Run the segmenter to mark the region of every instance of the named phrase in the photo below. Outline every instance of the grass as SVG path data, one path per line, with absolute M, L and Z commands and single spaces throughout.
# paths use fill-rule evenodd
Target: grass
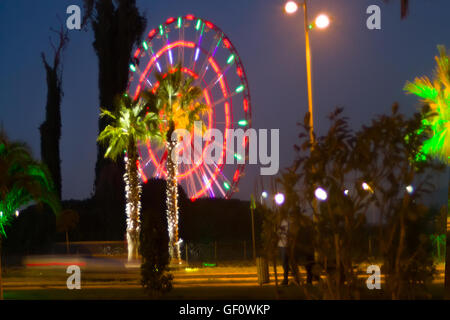
M 273 286 L 268 286 L 231 286 L 179 287 L 160 297 L 160 299 L 167 300 L 278 300 L 301 300 L 306 298 L 301 287 L 293 285 L 278 288 L 278 290 Z M 5 299 L 18 300 L 131 300 L 142 300 L 151 299 L 142 288 L 138 287 L 110 288 L 106 289 L 88 288 L 83 288 L 80 290 L 56 289 L 20 290 L 5 290 Z M 389 298 L 382 289 L 380 290 L 363 290 L 361 300 L 384 300 Z M 442 284 L 431 284 L 429 290 L 432 299 L 443 299 L 444 289 Z

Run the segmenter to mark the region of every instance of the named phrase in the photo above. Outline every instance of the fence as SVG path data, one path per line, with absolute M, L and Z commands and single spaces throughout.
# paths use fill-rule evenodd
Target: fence
M 61 242 L 55 243 L 53 250 L 53 254 L 67 254 L 65 253 L 84 255 L 101 256 L 105 257 L 109 256 L 113 257 L 126 256 L 127 254 L 127 245 L 125 241 L 82 241 L 80 242 L 69 242 L 68 244 L 65 242 Z
M 199 262 L 212 262 L 253 260 L 252 243 L 248 241 L 220 242 L 215 241 L 214 242 L 204 243 L 194 243 L 190 242 L 184 243 L 180 247 L 182 259 L 190 263 Z
M 253 259 L 252 247 L 252 243 L 248 241 L 240 241 L 226 242 L 212 241 L 214 242 L 205 243 L 183 242 L 180 247 L 182 259 L 191 263 L 198 262 L 238 261 Z M 74 254 L 113 257 L 125 256 L 127 253 L 127 246 L 125 241 L 84 241 L 82 242 L 70 242 L 68 245 L 64 242 L 55 243 L 53 251 L 54 254 L 65 254 L 67 253 Z

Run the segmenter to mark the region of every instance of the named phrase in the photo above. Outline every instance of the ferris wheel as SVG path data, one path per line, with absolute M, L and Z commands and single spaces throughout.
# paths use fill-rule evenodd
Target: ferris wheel
M 184 76 L 194 78 L 193 85 L 200 87 L 203 94 L 199 102 L 207 105 L 208 110 L 201 118 L 207 129 L 219 129 L 223 134 L 223 140 L 202 143 L 202 156 L 210 143 L 222 143 L 220 160 L 216 163 L 208 163 L 208 161 L 192 161 L 191 164 L 179 163 L 177 179 L 192 201 L 202 197 L 221 197 L 228 198 L 238 190 L 238 183 L 244 173 L 245 161 L 248 156 L 248 136 L 241 136 L 241 141 L 228 141 L 226 133 L 227 129 L 241 129 L 245 131 L 251 127 L 251 102 L 246 74 L 241 60 L 233 44 L 223 31 L 210 21 L 190 15 L 168 18 L 165 22 L 149 32 L 146 38 L 139 46 L 133 55 L 127 91 L 130 96 L 136 99 L 143 90 L 157 90 L 159 84 L 154 76 L 156 72 L 166 74 L 179 65 Z M 150 177 L 166 178 L 167 174 L 166 168 L 167 154 L 166 148 L 154 144 L 150 141 L 141 142 L 139 168 L 142 180 L 145 184 Z M 231 145 L 242 145 L 244 152 L 235 152 L 233 165 L 224 160 Z M 194 136 L 192 134 L 190 144 L 193 144 Z

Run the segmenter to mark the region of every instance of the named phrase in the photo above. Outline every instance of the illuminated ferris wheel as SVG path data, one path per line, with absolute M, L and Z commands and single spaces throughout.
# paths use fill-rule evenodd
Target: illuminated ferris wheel
M 234 141 L 234 145 L 242 144 L 244 152 L 234 152 L 234 164 L 227 164 L 225 160 L 230 144 L 225 133 L 227 129 L 242 128 L 245 132 L 251 125 L 251 104 L 248 83 L 242 62 L 234 46 L 224 32 L 210 21 L 190 15 L 168 18 L 165 23 L 150 31 L 146 39 L 142 42 L 133 55 L 133 62 L 130 66 L 130 75 L 127 93 L 136 99 L 143 90 L 157 90 L 159 84 L 155 78 L 155 72 L 166 74 L 180 63 L 182 72 L 185 76 L 194 78 L 193 85 L 200 87 L 203 93 L 199 102 L 208 105 L 208 110 L 201 119 L 208 129 L 218 129 L 224 134 L 221 142 L 213 141 L 209 143 L 222 143 L 220 161 L 210 164 L 205 161 L 195 162 L 191 164 L 179 163 L 177 179 L 192 201 L 201 197 L 229 197 L 238 190 L 238 183 L 244 172 L 245 160 L 248 156 L 248 138 L 243 136 L 241 141 Z M 147 142 L 143 142 L 139 152 L 141 157 L 139 168 L 143 182 L 147 182 L 149 177 L 166 178 L 167 174 L 166 168 L 167 154 L 166 148 Z M 202 145 L 202 156 L 208 146 L 208 141 Z M 189 142 L 193 145 L 194 134 Z

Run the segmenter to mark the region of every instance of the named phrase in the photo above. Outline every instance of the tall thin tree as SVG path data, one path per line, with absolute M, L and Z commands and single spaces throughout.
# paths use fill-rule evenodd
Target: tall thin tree
M 53 179 L 58 196 L 61 198 L 62 189 L 61 174 L 60 146 L 61 130 L 61 99 L 63 95 L 62 86 L 62 55 L 69 40 L 68 35 L 68 30 L 64 31 L 64 27 L 62 25 L 59 31 L 50 29 L 58 35 L 58 43 L 55 45 L 51 39 L 50 42 L 54 56 L 52 64 L 48 63 L 45 53 L 41 53 L 42 60 L 46 71 L 47 90 L 47 98 L 45 120 L 40 126 L 41 144 L 41 156 L 42 160 L 47 166 Z
M 113 111 L 114 100 L 115 96 L 119 95 L 126 91 L 128 79 L 128 70 L 131 59 L 133 46 L 140 41 L 142 35 L 145 29 L 146 20 L 139 12 L 135 0 L 84 0 L 84 5 L 86 14 L 83 20 L 83 25 L 86 26 L 90 20 L 95 38 L 93 45 L 98 58 L 99 70 L 98 80 L 100 105 L 104 110 Z M 111 165 L 111 160 L 104 158 L 105 150 L 104 146 L 98 144 L 97 160 L 95 170 L 95 182 L 94 187 L 97 193 L 98 189 L 102 187 L 100 180 L 101 175 L 104 168 Z M 110 123 L 110 119 L 104 117 L 99 119 L 99 132 L 102 132 L 106 126 Z M 124 166 L 119 164 L 122 170 Z
M 157 91 L 147 91 L 143 93 L 143 96 L 158 114 L 162 115 L 161 123 L 160 127 L 161 135 L 165 140 L 167 155 L 166 167 L 167 171 L 167 213 L 169 233 L 169 247 L 170 255 L 174 262 L 178 262 L 180 258 L 178 223 L 178 186 L 177 177 L 178 173 L 177 146 L 180 142 L 178 137 L 173 133 L 178 129 L 191 130 L 196 121 L 200 122 L 203 130 L 204 126 L 200 116 L 205 113 L 207 109 L 207 105 L 199 102 L 202 92 L 200 88 L 193 85 L 193 78 L 185 77 L 182 71 L 181 64 L 177 63 L 167 74 L 156 73 L 156 79 L 159 84 Z

